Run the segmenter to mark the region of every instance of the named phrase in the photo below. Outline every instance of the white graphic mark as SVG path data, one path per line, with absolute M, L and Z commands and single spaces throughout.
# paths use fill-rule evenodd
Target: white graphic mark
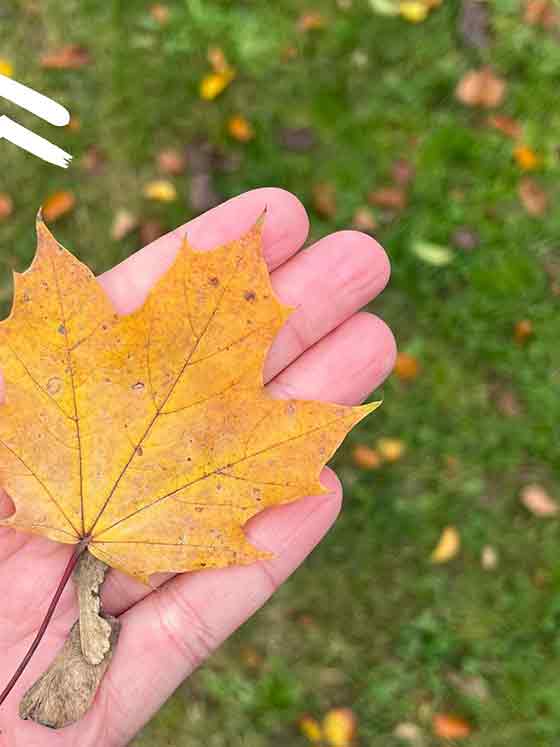
M 53 125 L 58 126 L 66 126 L 70 119 L 70 114 L 64 107 L 54 101 L 32 89 L 5 76 L 0 73 L 0 97 L 8 100 L 25 109 Z M 0 120 L 0 140 L 4 138 L 19 147 L 46 161 L 66 169 L 72 159 L 71 155 L 52 143 L 15 122 L 6 115 L 1 115 Z

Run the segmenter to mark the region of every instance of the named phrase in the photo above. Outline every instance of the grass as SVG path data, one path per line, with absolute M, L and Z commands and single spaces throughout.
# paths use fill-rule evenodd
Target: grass
M 82 121 L 80 131 L 55 131 L 5 104 L 5 111 L 79 157 L 94 143 L 107 152 L 108 166 L 96 176 L 77 166 L 65 173 L 2 143 L 1 189 L 14 197 L 14 215 L 0 224 L 0 299 L 6 305 L 11 292 L 9 266 L 26 267 L 33 253 L 32 226 L 36 206 L 57 188 L 74 190 L 77 209 L 56 226 L 57 237 L 100 272 L 138 248 L 135 235 L 117 243 L 109 238 L 114 211 L 123 206 L 172 228 L 190 216 L 185 177 L 175 179 L 181 199 L 166 206 L 147 202 L 141 186 L 156 175 L 154 159 L 161 147 L 182 146 L 200 135 L 241 161 L 238 169 L 215 176 L 224 198 L 263 184 L 292 189 L 311 209 L 313 238 L 351 223 L 354 210 L 367 202 L 367 192 L 388 184 L 392 162 L 402 157 L 416 166 L 407 209 L 375 231 L 393 260 L 393 284 L 372 308 L 393 326 L 401 349 L 413 353 L 422 364 L 418 380 L 406 384 L 393 377 L 383 386 L 384 407 L 351 435 L 336 460 L 348 497 L 343 516 L 322 546 L 276 597 L 173 696 L 133 745 L 264 746 L 306 743 L 294 724 L 304 711 L 320 715 L 335 705 L 351 706 L 357 714 L 362 745 L 398 746 L 391 732 L 402 721 L 419 723 L 431 745 L 431 716 L 437 712 L 459 713 L 471 723 L 476 747 L 551 745 L 560 724 L 559 641 L 560 606 L 557 521 L 534 518 L 518 502 L 519 489 L 536 481 L 560 498 L 558 472 L 559 300 L 551 292 L 543 264 L 559 252 L 560 213 L 552 208 L 539 217 L 528 216 L 516 195 L 521 173 L 512 156 L 512 142 L 486 125 L 486 113 L 464 107 L 454 97 L 455 84 L 468 69 L 489 63 L 508 82 L 502 112 L 524 123 L 524 139 L 542 158 L 535 179 L 557 200 L 560 49 L 552 33 L 524 23 L 518 0 L 496 0 L 491 6 L 492 44 L 479 52 L 466 45 L 458 30 L 458 3 L 447 0 L 420 25 L 374 14 L 367 0 L 354 0 L 346 11 L 330 0 L 318 0 L 309 6 L 323 13 L 326 28 L 301 35 L 295 27 L 303 6 L 295 0 L 267 3 L 188 0 L 169 2 L 170 21 L 162 27 L 149 15 L 149 2 L 21 1 L 7 3 L 2 20 L 11 31 L 0 52 L 15 64 L 15 77 L 61 101 Z M 371 443 L 381 435 L 401 438 L 408 445 L 404 459 L 371 473 L 358 469 L 349 457 L 352 443 Z M 418 238 L 449 246 L 454 232 L 463 225 L 477 231 L 481 242 L 471 253 L 455 249 L 453 262 L 442 268 L 423 263 L 410 249 Z M 239 73 L 235 83 L 213 103 L 198 99 L 199 80 L 208 71 L 207 48 L 218 44 Z M 88 45 L 95 63 L 79 71 L 44 71 L 38 63 L 40 52 L 70 41 Z M 456 525 L 463 539 L 460 557 L 440 568 L 428 559 L 443 526 Z M 285 127 L 312 127 L 318 145 L 305 153 L 288 152 L 279 142 Z M 332 182 L 337 192 L 337 213 L 326 219 L 313 211 L 313 185 Z M 253 124 L 257 137 L 246 145 L 233 142 L 226 132 L 227 117 L 241 111 Z M 465 694 L 449 675 L 482 678 L 489 692 L 485 698 Z M 520 319 L 531 319 L 535 334 L 524 346 L 514 342 L 513 328 Z M 480 558 L 486 544 L 498 552 L 498 568 L 484 571 Z M 497 400 L 505 391 L 515 396 L 518 414 L 505 416 Z M 281 61 L 288 45 L 297 51 L 293 60 Z

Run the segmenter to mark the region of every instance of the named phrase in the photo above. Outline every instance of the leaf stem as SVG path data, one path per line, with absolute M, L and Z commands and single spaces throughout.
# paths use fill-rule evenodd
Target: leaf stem
M 0 695 L 0 707 L 14 687 L 27 666 L 39 645 L 55 612 L 56 607 L 69 580 L 76 566 L 79 559 L 90 543 L 91 536 L 86 536 L 76 546 L 72 555 L 69 560 L 62 577 L 53 597 L 47 612 L 34 640 L 29 649 L 12 678 Z

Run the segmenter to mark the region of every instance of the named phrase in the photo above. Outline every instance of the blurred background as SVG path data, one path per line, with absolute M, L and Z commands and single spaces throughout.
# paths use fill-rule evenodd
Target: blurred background
M 75 161 L 67 171 L 48 165 L 5 142 L 0 143 L 0 308 L 7 313 L 11 296 L 11 268 L 25 269 L 34 254 L 34 215 L 41 202 L 59 240 L 100 273 L 151 240 L 224 199 L 256 186 L 273 185 L 291 190 L 309 207 L 312 239 L 348 225 L 373 234 L 387 249 L 393 265 L 392 284 L 372 309 L 394 327 L 400 351 L 397 368 L 382 390 L 384 407 L 353 432 L 335 460 L 348 496 L 342 516 L 324 543 L 269 604 L 180 689 L 132 744 L 204 747 L 292 745 L 414 747 L 460 743 L 480 747 L 551 745 L 560 734 L 560 570 L 558 566 L 560 325 L 560 213 L 556 208 L 560 162 L 560 7 L 552 0 L 275 0 L 171 0 L 157 4 L 139 0 L 0 0 L 0 71 L 62 102 L 72 113 L 70 126 L 58 130 L 2 101 L 2 111 L 72 153 Z

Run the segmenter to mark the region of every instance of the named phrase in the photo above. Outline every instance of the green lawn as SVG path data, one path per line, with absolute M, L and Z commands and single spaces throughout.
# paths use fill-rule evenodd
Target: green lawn
M 560 313 L 545 267 L 559 257 L 560 213 L 556 208 L 560 170 L 559 32 L 525 23 L 519 0 L 493 0 L 489 5 L 491 36 L 482 50 L 468 45 L 459 30 L 459 2 L 446 0 L 420 25 L 374 13 L 368 0 L 258 3 L 249 1 L 169 0 L 170 20 L 162 25 L 150 15 L 148 1 L 10 0 L 0 4 L 2 31 L 0 56 L 13 64 L 15 77 L 64 103 L 81 122 L 79 131 L 55 130 L 5 104 L 2 109 L 74 154 L 76 164 L 66 173 L 1 142 L 0 190 L 13 196 L 14 214 L 0 223 L 0 303 L 6 311 L 11 292 L 10 267 L 25 268 L 34 253 L 33 222 L 37 206 L 58 188 L 75 192 L 77 208 L 55 225 L 56 236 L 99 272 L 139 248 L 136 233 L 118 242 L 110 238 L 114 212 L 123 207 L 170 229 L 194 214 L 189 198 L 189 173 L 173 178 L 180 199 L 168 204 L 147 201 L 141 193 L 146 182 L 157 177 L 156 156 L 163 147 L 183 147 L 202 139 L 221 151 L 213 175 L 215 189 L 225 198 L 260 185 L 280 186 L 295 192 L 311 210 L 312 239 L 349 224 L 371 191 L 390 185 L 393 162 L 404 158 L 416 168 L 405 209 L 392 215 L 376 206 L 376 237 L 386 248 L 394 266 L 391 286 L 372 308 L 394 327 L 399 346 L 420 361 L 420 375 L 408 384 L 393 376 L 382 389 L 383 408 L 354 431 L 335 460 L 348 494 L 345 510 L 329 538 L 273 600 L 176 693 L 133 745 L 187 745 L 198 747 L 305 745 L 296 721 L 304 711 L 320 717 L 332 706 L 351 706 L 359 721 L 359 743 L 371 747 L 403 744 L 391 735 L 400 722 L 415 722 L 425 734 L 425 747 L 445 743 L 432 736 L 431 718 L 436 712 L 456 713 L 471 723 L 473 735 L 463 743 L 484 747 L 553 745 L 560 731 L 560 570 L 557 560 L 558 520 L 534 517 L 519 503 L 519 489 L 535 481 L 560 500 L 559 459 Z M 519 201 L 518 184 L 524 174 L 513 156 L 513 141 L 486 124 L 488 112 L 458 103 L 453 91 L 465 71 L 488 63 L 508 84 L 499 112 L 523 124 L 523 141 L 540 159 L 532 178 L 549 194 L 550 206 L 541 216 L 530 216 Z M 361 470 L 350 459 L 352 444 L 372 444 L 379 436 L 400 438 L 408 448 L 402 460 L 373 471 Z M 199 99 L 199 81 L 210 70 L 206 50 L 219 45 L 238 76 L 214 102 Z M 78 70 L 42 70 L 39 55 L 70 41 L 87 46 L 94 62 Z M 457 527 L 463 541 L 459 556 L 441 567 L 430 563 L 430 553 L 445 525 Z M 424 262 L 411 248 L 420 239 L 452 248 L 452 261 L 442 267 Z M 332 183 L 337 195 L 336 212 L 327 218 L 313 210 L 313 187 Z M 227 119 L 239 112 L 253 124 L 256 138 L 243 145 L 227 135 Z M 285 147 L 286 128 L 311 128 L 315 145 L 298 153 Z M 93 143 L 107 155 L 104 167 L 92 174 L 79 161 Z M 295 27 L 303 10 L 320 10 L 325 27 L 303 33 Z M 454 233 L 464 227 L 478 235 L 477 247 L 467 251 L 454 246 Z M 514 340 L 515 323 L 530 319 L 535 333 L 522 345 Z M 499 555 L 496 569 L 483 570 L 480 555 L 487 544 Z M 485 685 L 486 693 L 469 693 L 468 678 Z

